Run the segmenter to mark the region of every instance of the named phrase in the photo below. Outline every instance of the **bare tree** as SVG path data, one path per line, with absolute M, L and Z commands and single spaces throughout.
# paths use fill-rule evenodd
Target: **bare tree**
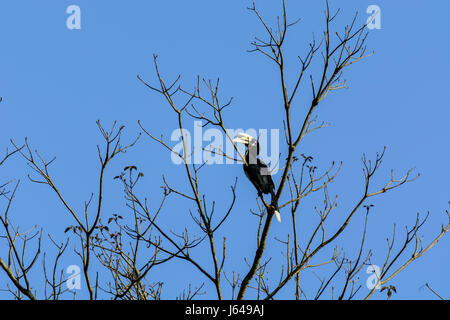
M 122 146 L 123 127 L 117 128 L 115 122 L 110 131 L 97 124 L 104 141 L 103 149 L 98 146 L 99 170 L 98 192 L 86 201 L 82 212 L 78 212 L 68 203 L 52 177 L 49 167 L 55 159 L 47 161 L 25 141 L 23 147 L 11 141 L 14 148 L 0 162 L 0 166 L 15 153 L 20 154 L 36 175 L 29 177 L 32 182 L 48 186 L 74 221 L 64 232 L 76 239 L 79 249 L 75 249 L 83 267 L 84 279 L 91 299 L 97 299 L 99 290 L 115 299 L 160 299 L 165 279 L 154 279 L 149 276 L 151 270 L 167 263 L 187 263 L 200 273 L 214 288 L 217 299 L 244 299 L 249 289 L 255 291 L 257 299 L 275 299 L 280 291 L 292 283 L 294 299 L 319 299 L 325 296 L 335 299 L 371 298 L 378 286 L 387 291 L 389 297 L 396 288 L 389 282 L 410 264 L 430 250 L 450 229 L 449 220 L 428 244 L 423 244 L 420 232 L 428 217 L 417 216 L 411 227 L 405 227 L 404 239 L 397 250 L 398 237 L 396 225 L 387 243 L 385 261 L 377 275 L 377 282 L 367 295 L 360 294 L 360 274 L 364 267 L 372 264 L 372 250 L 366 248 L 366 236 L 373 199 L 402 186 L 418 177 L 411 168 L 398 177 L 394 172 L 380 185 L 373 180 L 381 166 L 386 147 L 371 159 L 364 154 L 361 158 L 363 190 L 355 190 L 358 196 L 350 210 L 337 209 L 337 196 L 330 195 L 330 186 L 338 177 L 343 163 L 334 161 L 324 170 L 320 170 L 302 148 L 302 142 L 311 132 L 326 127 L 326 123 L 317 123 L 317 113 L 323 100 L 332 92 L 347 87 L 342 75 L 347 68 L 371 55 L 366 49 L 368 34 L 366 24 L 358 25 L 358 14 L 341 30 L 335 31 L 335 20 L 340 10 L 333 11 L 326 0 L 324 16 L 324 31 L 320 38 L 311 40 L 306 55 L 298 57 L 295 83 L 288 83 L 285 39 L 300 20 L 289 21 L 285 0 L 281 0 L 282 11 L 274 26 L 270 25 L 254 3 L 249 9 L 263 27 L 264 35 L 255 37 L 248 52 L 264 55 L 276 67 L 282 91 L 284 146 L 287 153 L 281 157 L 281 176 L 276 186 L 275 196 L 270 203 L 260 194 L 256 202 L 259 212 L 252 212 L 257 218 L 256 249 L 242 259 L 248 264 L 244 274 L 236 274 L 234 266 L 224 269 L 227 258 L 227 239 L 218 233 L 225 224 L 239 199 L 236 192 L 237 178 L 229 187 L 227 206 L 219 207 L 201 184 L 203 164 L 190 162 L 190 149 L 185 133 L 188 123 L 200 119 L 204 126 L 219 129 L 233 146 L 233 155 L 223 150 L 208 150 L 224 157 L 242 162 L 246 161 L 233 140 L 225 114 L 232 105 L 233 98 L 221 99 L 219 79 L 212 81 L 198 77 L 194 88 L 189 89 L 180 84 L 181 76 L 170 82 L 161 73 L 157 55 L 153 56 L 155 81 L 147 80 L 137 76 L 141 83 L 161 97 L 173 115 L 173 121 L 181 134 L 182 150 L 175 149 L 161 135 L 152 133 L 141 120 L 137 123 L 145 136 L 180 159 L 184 172 L 183 181 L 171 184 L 166 175 L 162 176 L 162 197 L 156 208 L 150 208 L 147 197 L 137 192 L 139 184 L 145 178 L 135 165 L 126 166 L 114 179 L 121 184 L 129 213 L 127 217 L 117 213 L 107 217 L 102 210 L 105 171 L 110 161 L 136 144 L 139 137 Z M 11 293 L 16 297 L 37 298 L 26 276 L 40 254 L 42 232 L 33 230 L 30 237 L 12 226 L 8 213 L 19 183 L 11 191 L 6 190 L 7 184 L 0 186 L 0 196 L 6 200 L 6 209 L 0 218 L 9 250 L 6 261 L 0 257 L 0 265 L 12 283 Z M 273 215 L 277 209 L 283 211 L 289 235 L 284 239 L 277 239 L 285 249 L 281 274 L 275 275 L 268 267 L 272 260 L 266 253 Z M 69 239 L 59 244 L 49 236 L 57 251 L 50 277 L 44 260 L 45 299 L 61 299 L 66 291 L 61 287 L 66 280 L 57 265 L 68 246 Z M 160 217 L 171 197 L 178 197 L 190 204 L 185 213 L 191 217 L 196 230 L 188 226 L 178 233 Z M 344 249 L 337 248 L 337 241 L 360 213 L 365 214 L 356 255 L 349 258 Z M 298 214 L 306 198 L 315 193 L 323 195 L 323 200 L 316 207 L 317 223 L 312 230 L 302 230 L 303 215 Z M 303 118 L 293 117 L 291 111 L 301 90 L 311 92 L 312 97 Z M 304 288 L 301 275 L 320 268 L 329 274 L 320 280 L 317 288 Z M 205 293 L 204 283 L 194 288 L 187 282 L 178 299 L 193 299 Z M 25 260 L 25 245 L 35 237 L 39 243 L 38 251 Z M 338 210 L 343 217 L 338 224 L 329 222 Z M 310 69 L 316 58 L 322 63 L 318 73 Z M 199 258 L 209 257 L 209 265 Z M 91 209 L 95 197 L 96 207 Z M 229 287 L 232 295 L 226 296 Z M 101 271 L 108 273 L 108 277 L 102 275 Z
M 9 249 L 6 258 L 0 257 L 0 266 L 7 276 L 13 285 L 13 287 L 8 286 L 7 290 L 17 299 L 22 299 L 24 296 L 32 300 L 36 299 L 35 293 L 32 290 L 29 280 L 28 274 L 30 270 L 34 265 L 39 255 L 41 247 L 41 232 L 34 229 L 21 232 L 19 228 L 13 225 L 9 217 L 10 210 L 18 188 L 20 181 L 14 182 L 10 181 L 0 185 L 0 197 L 7 202 L 0 218 L 3 231 L 0 237 L 5 240 Z M 28 256 L 27 244 L 35 238 L 37 238 L 38 243 L 36 252 L 29 257 Z M 0 167 L 15 153 L 20 152 L 23 147 L 20 147 L 11 152 L 7 149 L 4 157 L 0 161 Z M 13 184 L 13 189 L 9 191 L 8 186 Z

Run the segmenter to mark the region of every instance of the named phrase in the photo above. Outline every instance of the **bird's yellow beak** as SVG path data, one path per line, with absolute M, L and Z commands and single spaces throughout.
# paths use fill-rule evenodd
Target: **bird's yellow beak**
M 247 134 L 243 133 L 238 133 L 235 139 L 233 139 L 233 142 L 238 143 L 240 143 L 248 145 L 251 140 L 254 139 L 253 137 Z

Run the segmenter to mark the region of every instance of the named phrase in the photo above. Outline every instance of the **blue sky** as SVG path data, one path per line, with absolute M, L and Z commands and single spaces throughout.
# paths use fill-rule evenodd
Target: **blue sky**
M 34 1 L 14 0 L 0 3 L 0 37 L 2 41 L 0 60 L 0 129 L 0 146 L 2 150 L 9 146 L 9 138 L 19 142 L 28 137 L 30 144 L 48 158 L 57 157 L 51 173 L 70 203 L 79 209 L 97 187 L 98 165 L 96 146 L 101 140 L 95 122 L 98 118 L 108 128 L 114 120 L 126 126 L 124 139 L 132 140 L 139 132 L 138 119 L 153 133 L 169 136 L 176 127 L 176 120 L 161 97 L 147 89 L 135 78 L 139 74 L 150 83 L 155 83 L 152 54 L 158 54 L 161 72 L 171 80 L 181 73 L 184 87 L 193 88 L 197 75 L 209 79 L 220 77 L 222 97 L 234 97 L 233 106 L 225 117 L 228 128 L 282 129 L 282 97 L 275 66 L 262 56 L 247 51 L 254 36 L 264 33 L 254 16 L 246 8 L 251 2 L 226 1 Z M 319 120 L 331 123 L 330 127 L 313 133 L 302 142 L 299 151 L 313 156 L 321 169 L 334 160 L 343 162 L 343 169 L 329 193 L 339 195 L 340 212 L 329 228 L 333 229 L 362 192 L 361 154 L 373 156 L 385 146 L 387 150 L 377 183 L 389 179 L 391 168 L 400 175 L 414 166 L 421 175 L 418 180 L 371 201 L 375 206 L 369 220 L 367 247 L 374 250 L 374 263 L 381 264 L 393 224 L 402 232 L 405 224 L 412 225 L 417 212 L 430 212 L 430 218 L 423 231 L 424 243 L 429 242 L 440 230 L 450 198 L 449 101 L 450 44 L 448 18 L 450 3 L 444 0 L 428 1 L 330 1 L 332 8 L 342 8 L 335 27 L 340 32 L 356 11 L 360 12 L 359 24 L 367 20 L 366 8 L 374 3 L 381 8 L 381 29 L 370 31 L 367 46 L 374 55 L 348 68 L 343 75 L 350 88 L 331 93 L 318 109 Z M 244 176 L 240 165 L 207 166 L 201 184 L 210 199 L 225 208 L 230 198 L 229 187 L 237 176 L 239 198 L 235 209 L 217 237 L 219 245 L 223 236 L 227 236 L 229 256 L 224 272 L 246 272 L 244 257 L 253 257 L 256 220 L 248 211 L 255 208 L 256 193 Z M 12 220 L 24 230 L 34 225 L 43 228 L 44 246 L 52 254 L 48 233 L 60 242 L 65 239 L 64 228 L 73 222 L 47 187 L 31 183 L 26 176 L 31 172 L 22 158 L 14 157 L 0 169 L 0 182 L 20 178 L 21 183 L 12 212 Z M 111 180 L 126 165 L 134 164 L 146 174 L 140 192 L 156 206 L 161 196 L 161 172 L 173 183 L 184 188 L 183 171 L 170 161 L 170 154 L 144 136 L 135 148 L 115 161 L 107 171 L 104 216 L 117 212 L 127 214 L 119 184 Z M 394 299 L 426 299 L 435 297 L 423 286 L 427 282 L 445 297 L 449 297 L 450 240 L 446 237 L 428 253 L 409 267 L 391 282 L 399 290 Z M 287 38 L 288 81 L 295 76 L 296 56 L 305 54 L 313 31 L 318 38 L 323 29 L 323 1 L 286 1 L 291 20 L 303 17 Z M 191 283 L 195 287 L 205 281 L 200 274 L 182 262 L 173 262 L 149 274 L 149 281 L 164 281 L 163 298 L 173 298 Z M 278 279 L 283 248 L 273 237 L 285 239 L 290 228 L 287 222 L 273 225 L 266 254 L 271 260 L 272 279 Z M 191 223 L 186 202 L 174 199 L 164 213 L 168 228 L 180 230 Z M 354 242 L 360 237 L 362 212 L 335 245 L 344 247 L 349 254 L 355 253 Z M 81 6 L 81 30 L 66 29 L 66 8 L 73 4 Z M 278 1 L 257 1 L 257 5 L 271 22 L 281 9 Z M 307 84 L 293 107 L 298 123 L 311 96 Z M 301 209 L 307 220 L 312 222 L 314 203 L 321 197 L 315 197 Z M 319 283 L 311 271 L 305 278 L 305 288 L 313 290 Z M 40 263 L 32 278 L 38 292 L 41 280 Z M 69 253 L 61 266 L 78 263 L 76 255 Z M 210 252 L 199 249 L 197 255 L 207 263 Z M 292 288 L 288 287 L 277 298 L 292 298 Z M 214 298 L 214 290 L 206 282 L 207 298 Z M 187 129 L 193 130 L 193 121 L 186 123 Z M 384 294 L 377 293 L 374 298 L 384 299 Z M 82 289 L 79 294 L 82 298 L 87 292 Z M 225 295 L 229 295 L 229 288 L 224 286 Z M 4 288 L 4 274 L 0 286 Z M 314 75 L 319 69 L 309 71 Z

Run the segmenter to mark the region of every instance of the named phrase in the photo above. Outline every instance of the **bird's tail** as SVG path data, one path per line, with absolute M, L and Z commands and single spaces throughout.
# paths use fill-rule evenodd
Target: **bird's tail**
M 271 189 L 271 205 L 275 208 L 274 213 L 278 222 L 281 223 L 281 216 L 278 209 L 278 205 L 275 201 L 275 190 L 273 189 Z

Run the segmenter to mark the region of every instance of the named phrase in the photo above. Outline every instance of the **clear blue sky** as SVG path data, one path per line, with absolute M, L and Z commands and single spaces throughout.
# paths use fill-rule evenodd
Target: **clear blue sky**
M 2 150 L 9 146 L 9 138 L 19 142 L 28 136 L 30 144 L 48 158 L 57 157 L 52 169 L 53 176 L 70 203 L 80 210 L 91 193 L 96 191 L 98 166 L 96 143 L 102 143 L 95 122 L 98 118 L 108 128 L 114 120 L 126 125 L 125 138 L 131 139 L 139 133 L 138 119 L 153 133 L 169 135 L 176 127 L 175 120 L 161 98 L 143 86 L 136 78 L 137 73 L 154 84 L 152 53 L 158 53 L 161 71 L 171 79 L 180 73 L 184 85 L 192 87 L 197 75 L 207 78 L 221 77 L 223 97 L 234 97 L 234 104 L 226 119 L 229 128 L 282 128 L 281 93 L 275 67 L 264 57 L 246 52 L 252 39 L 263 31 L 254 16 L 247 9 L 249 1 L 65 1 L 40 1 L 8 0 L 0 3 L 0 97 L 0 146 Z M 398 240 L 403 239 L 403 226 L 413 224 L 417 212 L 432 214 L 423 231 L 425 244 L 439 232 L 450 197 L 449 101 L 450 43 L 448 17 L 450 2 L 444 0 L 426 1 L 330 1 L 333 8 L 341 8 L 342 14 L 334 26 L 340 31 L 357 9 L 360 13 L 359 24 L 367 20 L 366 8 L 373 3 L 381 8 L 381 29 L 371 31 L 367 43 L 374 55 L 346 70 L 344 76 L 350 89 L 331 93 L 318 110 L 319 120 L 332 123 L 330 127 L 312 134 L 301 145 L 301 152 L 312 155 L 323 168 L 332 160 L 344 162 L 340 177 L 330 189 L 330 194 L 339 194 L 338 222 L 362 192 L 361 154 L 365 152 L 370 156 L 388 146 L 378 182 L 389 179 L 391 167 L 399 174 L 414 166 L 422 176 L 416 181 L 371 201 L 375 207 L 370 217 L 367 244 L 374 252 L 373 262 L 381 265 L 393 224 L 398 228 Z M 228 275 L 233 270 L 242 274 L 247 270 L 243 257 L 252 258 L 254 252 L 256 220 L 249 212 L 255 205 L 256 192 L 244 176 L 240 165 L 207 167 L 202 180 L 202 188 L 223 208 L 229 201 L 229 187 L 238 175 L 238 204 L 216 239 L 226 236 L 229 250 L 225 271 Z M 43 228 L 43 246 L 51 257 L 53 248 L 46 236 L 49 232 L 58 242 L 65 239 L 64 228 L 73 222 L 48 187 L 30 183 L 25 176 L 32 171 L 16 156 L 0 169 L 0 182 L 15 178 L 22 180 L 10 218 L 24 230 L 34 225 Z M 183 187 L 182 171 L 170 161 L 170 154 L 144 136 L 137 147 L 115 161 L 107 171 L 104 216 L 117 212 L 127 215 L 119 184 L 111 180 L 125 165 L 134 164 L 146 174 L 140 193 L 147 195 L 155 207 L 160 198 L 161 173 L 165 172 L 172 183 Z M 435 298 L 423 285 L 427 282 L 445 297 L 450 297 L 450 241 L 447 237 L 423 257 L 411 265 L 391 282 L 399 291 L 393 298 L 406 299 Z M 290 64 L 289 74 L 294 75 L 295 57 L 306 52 L 313 31 L 318 37 L 323 28 L 323 1 L 286 1 L 292 20 L 302 16 L 302 21 L 291 31 L 286 48 Z M 149 274 L 149 281 L 164 281 L 163 298 L 173 298 L 191 283 L 195 287 L 205 281 L 208 294 L 202 298 L 215 298 L 215 292 L 200 274 L 182 262 L 175 261 Z M 273 280 L 279 278 L 282 246 L 274 238 L 286 239 L 289 223 L 273 224 L 266 256 L 274 256 L 270 266 Z M 175 201 L 163 213 L 174 230 L 181 230 L 190 220 L 186 202 Z M 350 255 L 355 252 L 355 239 L 360 239 L 361 213 L 338 242 Z M 81 7 L 81 30 L 68 30 L 66 9 L 71 3 Z M 274 17 L 280 10 L 279 1 L 257 1 L 265 17 Z M 310 93 L 307 86 L 295 105 L 296 110 L 305 110 Z M 304 290 L 315 288 L 319 282 L 313 273 L 305 274 Z M 42 276 L 39 263 L 31 279 L 38 291 Z M 76 256 L 72 252 L 65 257 L 62 267 L 79 263 Z M 300 211 L 312 217 L 313 203 L 307 203 Z M 287 287 L 277 298 L 292 298 L 292 287 Z M 209 261 L 209 251 L 197 251 L 203 261 Z M 366 274 L 362 273 L 361 290 L 364 295 Z M 0 277 L 0 288 L 6 287 L 3 273 Z M 79 295 L 86 298 L 86 290 L 81 289 Z M 373 298 L 385 298 L 384 294 L 376 294 Z M 319 278 L 327 275 L 317 270 Z M 231 291 L 225 286 L 226 297 Z M 192 120 L 186 127 L 192 130 Z M 0 249 L 3 258 L 6 250 Z

